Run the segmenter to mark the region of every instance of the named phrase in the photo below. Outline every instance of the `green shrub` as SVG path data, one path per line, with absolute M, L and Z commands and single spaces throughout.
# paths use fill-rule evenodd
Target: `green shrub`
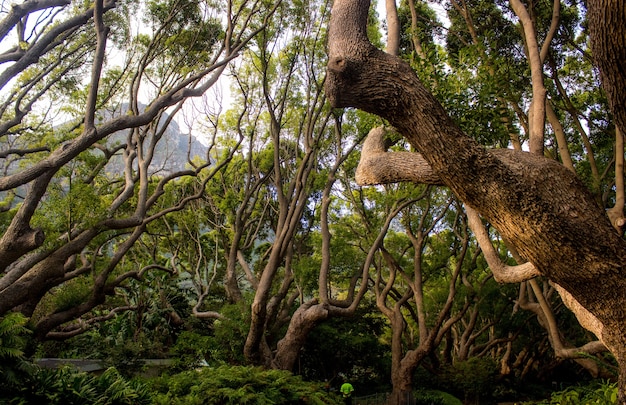
M 415 393 L 414 400 L 414 405 L 446 405 L 443 399 L 439 396 L 431 392 L 425 392 L 419 391 Z
M 201 405 L 230 405 L 253 404 L 257 405 L 270 404 L 302 404 L 326 405 L 342 404 L 341 399 L 333 394 L 325 392 L 318 384 L 304 382 L 301 378 L 286 371 L 276 370 L 265 370 L 260 368 L 237 366 L 220 366 L 222 367 L 187 371 L 171 376 L 163 376 L 151 381 L 156 404 L 167 405 Z
M 85 278 L 80 277 L 78 278 L 72 279 L 55 288 L 49 298 L 54 308 L 54 312 L 61 312 L 77 306 L 84 302 L 89 297 L 92 292 L 89 284 L 89 280 Z
M 102 358 L 105 364 L 118 370 L 124 377 L 129 379 L 144 370 L 145 362 L 142 358 L 146 357 L 148 350 L 145 349 L 152 347 L 150 342 L 147 342 L 146 335 L 140 333 L 137 340 L 125 340 L 120 344 L 111 346 L 104 350 Z

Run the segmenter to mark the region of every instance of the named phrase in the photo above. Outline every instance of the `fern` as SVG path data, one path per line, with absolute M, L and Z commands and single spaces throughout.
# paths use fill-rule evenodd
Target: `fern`
M 28 319 L 20 313 L 9 313 L 0 319 L 0 386 L 3 387 L 2 391 L 11 389 L 20 383 L 21 379 L 34 371 L 36 367 L 25 359 L 23 350 L 27 342 L 27 337 L 31 332 L 26 326 Z
M 151 381 L 153 388 L 156 392 L 155 399 L 156 404 L 183 405 L 199 404 L 208 405 L 243 405 L 247 404 L 262 405 L 283 405 L 301 403 L 313 405 L 332 405 L 342 403 L 341 398 L 326 392 L 317 384 L 304 381 L 299 377 L 285 371 L 275 370 L 266 370 L 256 367 L 232 366 L 223 366 L 216 368 L 206 368 L 199 370 L 187 371 L 171 376 L 164 376 Z
M 21 404 L 74 405 L 147 405 L 153 403 L 150 392 L 146 386 L 137 381 L 127 381 L 116 369 L 110 369 L 100 376 L 94 376 L 77 370 L 69 366 L 58 369 L 41 369 L 23 382 L 19 390 L 17 390 L 10 396 L 0 397 L 0 403 Z M 10 400 L 7 402 L 1 402 L 5 398 Z
M 98 380 L 97 384 L 103 392 L 100 401 L 97 403 L 130 404 L 149 403 L 151 399 L 147 387 L 137 383 L 125 379 L 115 368 L 111 367 L 102 374 Z
M 26 343 L 24 336 L 29 334 L 30 332 L 25 326 L 28 320 L 21 313 L 9 313 L 0 320 L 0 359 L 5 361 L 9 359 L 14 359 L 23 356 L 23 352 L 22 349 Z
M 551 398 L 549 399 L 533 403 L 537 405 L 593 405 L 597 404 L 608 405 L 617 404 L 617 384 L 606 381 L 595 381 L 586 386 L 575 386 L 567 388 L 563 391 L 552 393 Z

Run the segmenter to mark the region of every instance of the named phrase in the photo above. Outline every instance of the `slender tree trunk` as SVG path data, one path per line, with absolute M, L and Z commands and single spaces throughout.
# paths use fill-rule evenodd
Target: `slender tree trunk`
M 540 56 L 540 51 L 533 22 L 526 8 L 520 0 L 510 0 L 511 5 L 522 24 L 531 72 L 532 84 L 532 99 L 529 112 L 529 148 L 531 153 L 543 154 L 544 144 L 546 91 L 543 80 L 543 63 Z
M 411 14 L 411 37 L 414 49 L 418 56 L 422 59 L 426 60 L 426 55 L 423 49 L 420 38 L 419 38 L 417 21 L 418 23 L 418 16 L 417 11 L 415 5 L 415 0 L 408 0 L 408 2 Z
M 571 170 L 572 172 L 576 172 L 575 171 L 574 165 L 570 155 L 567 142 L 565 133 L 561 124 L 549 101 L 546 104 L 546 112 L 548 120 L 554 132 L 558 147 L 559 155 L 564 166 Z
M 388 28 L 386 52 L 392 55 L 399 55 L 400 33 L 401 28 L 400 26 L 397 11 L 396 0 L 385 0 L 386 11 L 387 17 L 387 28 Z
M 230 244 L 227 260 L 227 266 L 224 283 L 226 293 L 228 300 L 232 303 L 240 302 L 243 298 L 241 291 L 238 284 L 237 277 L 236 266 L 238 261 L 237 256 L 237 250 L 241 239 L 242 229 L 239 227 L 235 228 L 233 240 Z
M 267 264 L 264 269 L 259 282 L 251 308 L 251 317 L 250 328 L 244 346 L 244 357 L 253 364 L 270 366 L 271 357 L 267 357 L 263 348 L 265 344 L 265 334 L 267 323 L 267 307 L 274 276 L 280 264 L 281 258 L 279 250 L 276 246 L 271 254 Z

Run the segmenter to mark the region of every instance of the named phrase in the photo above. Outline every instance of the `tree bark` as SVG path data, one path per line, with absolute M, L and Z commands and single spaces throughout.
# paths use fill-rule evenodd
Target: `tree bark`
M 299 307 L 293 315 L 287 331 L 282 339 L 278 342 L 276 354 L 273 360 L 273 368 L 280 369 L 289 370 L 293 369 L 299 356 L 300 350 L 303 346 L 309 333 L 322 321 L 328 318 L 329 312 L 326 304 L 319 304 L 316 300 L 312 300 Z
M 589 28 L 592 52 L 596 66 L 600 69 L 602 85 L 606 93 L 617 125 L 622 132 L 626 131 L 626 69 L 623 64 L 626 59 L 626 5 L 623 1 L 609 0 L 590 0 L 587 2 L 588 12 Z
M 551 160 L 519 151 L 509 151 L 496 154 L 486 150 L 463 133 L 454 123 L 434 97 L 426 90 L 410 67 L 399 59 L 376 49 L 366 38 L 366 25 L 369 0 L 335 0 L 333 7 L 329 32 L 329 56 L 326 92 L 333 107 L 355 107 L 386 118 L 422 155 L 436 175 L 468 205 L 474 208 L 511 242 L 524 259 L 532 263 L 540 273 L 561 286 L 599 320 L 603 326 L 598 336 L 616 357 L 623 371 L 626 366 L 626 271 L 623 266 L 626 261 L 626 244 L 614 230 L 605 214 L 584 186 L 570 170 Z M 626 402 L 626 373 L 620 373 L 620 403 Z
M 413 390 L 413 378 L 414 371 L 418 366 L 434 348 L 433 339 L 426 339 L 416 348 L 404 354 L 402 345 L 402 335 L 405 323 L 399 308 L 394 308 L 394 312 L 391 318 L 393 336 L 392 339 L 392 367 L 391 371 L 392 391 L 389 401 L 389 405 L 405 405 L 409 404 L 410 396 Z

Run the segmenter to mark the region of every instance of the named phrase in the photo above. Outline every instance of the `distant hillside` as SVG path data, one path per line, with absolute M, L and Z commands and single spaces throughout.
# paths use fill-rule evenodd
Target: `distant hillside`
M 194 135 L 187 133 L 182 133 L 179 125 L 175 119 L 169 124 L 162 138 L 158 143 L 155 152 L 153 160 L 150 166 L 151 173 L 166 174 L 185 169 L 188 159 L 194 159 L 196 156 L 202 159 L 206 159 L 207 147 L 202 144 Z M 106 144 L 111 145 L 125 143 L 127 138 L 128 130 L 124 130 L 111 135 L 107 140 Z M 111 160 L 107 166 L 107 173 L 123 172 L 123 164 L 121 156 L 116 156 Z M 160 122 L 166 122 L 169 116 L 165 113 Z M 126 113 L 128 107 L 124 106 L 123 113 Z M 103 119 L 111 119 L 105 115 Z M 141 104 L 140 109 L 146 108 Z

